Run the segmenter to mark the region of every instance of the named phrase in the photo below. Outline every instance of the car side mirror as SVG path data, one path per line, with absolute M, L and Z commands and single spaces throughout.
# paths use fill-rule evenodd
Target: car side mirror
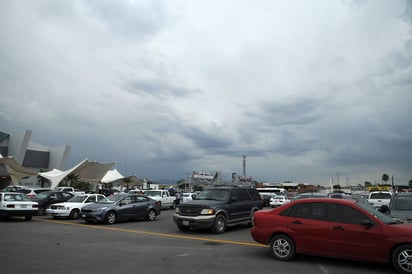
M 364 219 L 366 220 L 363 220 L 361 224 L 364 226 L 368 227 L 369 228 L 375 225 L 374 224 L 371 220 Z

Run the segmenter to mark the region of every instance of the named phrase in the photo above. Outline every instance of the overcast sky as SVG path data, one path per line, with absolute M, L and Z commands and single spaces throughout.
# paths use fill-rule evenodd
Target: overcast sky
M 383 173 L 393 176 L 396 184 L 407 184 L 412 178 L 412 1 L 390 0 L 355 0 L 261 1 L 225 0 L 191 1 L 181 0 L 113 1 L 1 0 L 0 5 L 0 130 L 13 133 L 32 129 L 31 141 L 50 146 L 71 145 L 66 170 L 85 159 L 104 163 L 116 161 L 115 167 L 124 175 L 135 175 L 139 178 L 179 180 L 192 171 L 214 172 L 221 171 L 225 180 L 229 181 L 232 172 L 243 173 L 242 155 L 247 156 L 246 174 L 260 181 L 290 181 L 328 185 L 331 177 L 337 182 L 338 173 L 341 185 L 381 181 Z

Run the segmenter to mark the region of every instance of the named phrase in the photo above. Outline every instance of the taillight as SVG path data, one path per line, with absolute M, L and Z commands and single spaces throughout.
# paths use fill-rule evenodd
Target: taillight
M 31 206 L 34 208 L 38 208 L 38 204 L 35 204 Z
M 15 208 L 15 205 L 13 204 L 7 204 L 7 206 L 5 207 L 10 208 Z
M 160 201 L 156 201 L 156 203 L 155 201 L 156 205 L 161 206 L 161 205 Z

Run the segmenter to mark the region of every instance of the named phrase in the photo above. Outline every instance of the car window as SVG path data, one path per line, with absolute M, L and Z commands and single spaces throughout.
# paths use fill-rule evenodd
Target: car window
M 409 196 L 398 196 L 394 199 L 392 209 L 395 210 L 408 210 L 408 211 L 412 210 L 412 195 L 407 195 Z
M 96 197 L 94 196 L 89 196 L 85 202 L 86 203 L 92 203 L 96 201 Z
M 378 192 L 376 193 L 371 193 L 370 195 L 370 199 L 389 199 L 391 198 L 391 194 L 390 193 Z
M 325 208 L 325 204 L 323 203 L 315 203 L 311 202 L 309 203 L 303 203 L 295 205 L 290 208 L 283 214 L 281 213 L 282 216 L 286 216 L 293 217 L 308 219 L 317 220 L 325 220 L 326 211 Z
M 149 198 L 142 196 L 138 196 L 136 198 L 138 203 L 139 202 L 145 202 L 149 201 Z
M 65 192 L 60 193 L 62 194 L 65 199 L 72 197 L 73 195 L 70 194 Z
M 332 222 L 350 224 L 361 225 L 364 220 L 370 220 L 370 218 L 361 212 L 351 207 L 344 205 L 340 204 L 330 203 L 328 206 L 328 221 Z
M 238 188 L 240 189 L 237 189 L 239 201 L 250 201 L 250 197 L 246 189 Z
M 249 189 L 249 191 L 248 189 L 249 193 L 254 201 L 258 201 L 262 199 L 262 198 L 259 193 L 259 192 L 254 189 Z

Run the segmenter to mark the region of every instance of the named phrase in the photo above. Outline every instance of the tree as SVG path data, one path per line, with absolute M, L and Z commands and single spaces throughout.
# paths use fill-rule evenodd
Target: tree
M 39 175 L 37 177 L 37 181 L 43 189 L 45 187 L 45 183 L 48 183 L 48 179 L 45 178 Z M 45 172 L 46 170 L 41 169 L 40 168 L 39 173 L 41 172 Z
M 389 176 L 388 175 L 384 173 L 382 176 L 382 182 L 384 182 L 386 184 L 389 179 Z
M 78 175 L 70 174 L 68 175 L 64 178 L 65 180 L 68 184 L 68 186 L 72 186 L 72 184 L 77 182 L 79 181 L 79 177 Z
M 131 181 L 130 177 L 125 177 L 124 179 L 123 177 L 123 182 L 126 183 L 126 189 L 129 189 L 129 184 Z
M 372 185 L 372 183 L 367 181 L 365 181 L 364 184 L 365 188 L 373 186 Z

